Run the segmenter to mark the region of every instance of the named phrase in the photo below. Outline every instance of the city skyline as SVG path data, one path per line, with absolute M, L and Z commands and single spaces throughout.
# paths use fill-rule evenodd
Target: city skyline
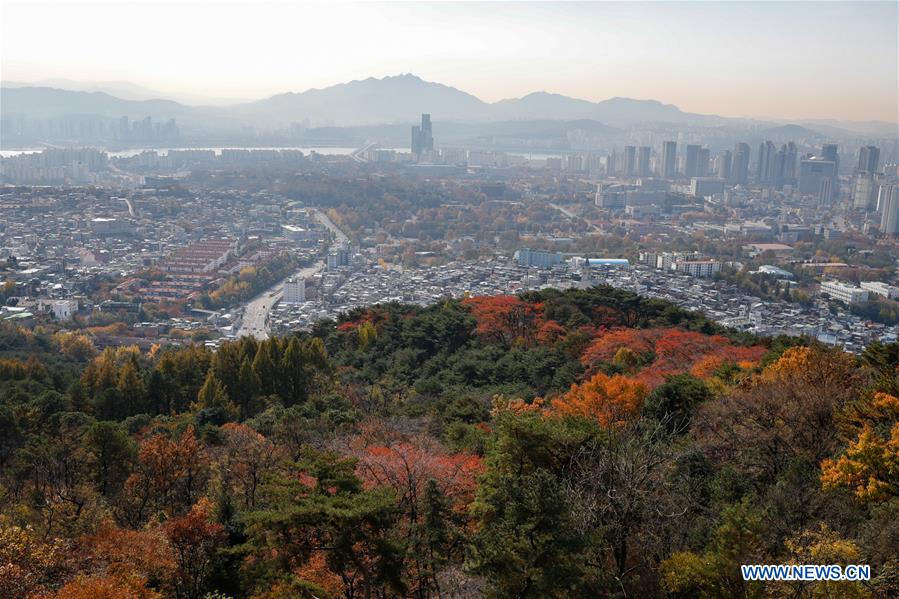
M 461 89 L 489 102 L 544 91 L 595 101 L 619 96 L 663 101 L 690 112 L 736 117 L 897 121 L 896 3 L 885 2 L 781 3 L 752 4 L 739 2 L 704 4 L 691 2 L 556 4 L 509 3 L 415 4 L 371 3 L 303 4 L 264 2 L 250 9 L 226 2 L 211 12 L 209 2 L 189 2 L 172 15 L 167 1 L 149 4 L 139 0 L 119 3 L 51 2 L 3 2 L 2 80 L 30 82 L 58 78 L 92 81 L 127 80 L 171 96 L 251 100 L 289 91 L 298 92 L 354 80 L 408 72 Z M 51 21 L 37 17 L 49 8 L 58 16 Z M 165 43 L 155 42 L 158 32 L 166 32 Z

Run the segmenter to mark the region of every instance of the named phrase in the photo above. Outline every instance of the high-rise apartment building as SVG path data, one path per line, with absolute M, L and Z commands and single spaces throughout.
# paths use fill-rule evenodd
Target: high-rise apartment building
M 825 203 L 829 202 L 832 196 L 836 174 L 836 167 L 835 162 L 818 157 L 810 157 L 800 161 L 799 183 L 798 188 L 801 193 L 818 196 L 819 200 Z

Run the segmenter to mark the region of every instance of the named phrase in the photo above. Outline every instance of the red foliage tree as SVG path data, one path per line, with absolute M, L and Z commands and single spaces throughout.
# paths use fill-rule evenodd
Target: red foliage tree
M 503 343 L 509 344 L 517 340 L 532 341 L 535 334 L 535 327 L 538 317 L 542 312 L 543 304 L 534 304 L 526 302 L 516 296 L 505 295 L 468 298 L 463 301 L 477 321 L 476 334 Z

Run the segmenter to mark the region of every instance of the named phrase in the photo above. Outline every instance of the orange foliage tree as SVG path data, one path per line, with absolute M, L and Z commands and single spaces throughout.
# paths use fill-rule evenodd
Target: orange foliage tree
M 211 570 L 213 559 L 219 547 L 225 542 L 226 534 L 222 525 L 211 521 L 212 503 L 206 498 L 201 498 L 186 515 L 168 520 L 163 526 L 165 534 L 172 548 L 176 566 L 175 586 L 177 590 L 177 595 L 195 599 L 202 595 L 203 584 Z
M 170 515 L 178 514 L 193 504 L 204 490 L 209 468 L 209 461 L 205 449 L 197 440 L 192 426 L 188 426 L 176 440 L 164 434 L 156 434 L 140 442 L 136 471 L 130 475 L 125 484 L 126 503 L 125 518 L 134 525 L 141 525 L 148 514 L 155 510 L 160 510 Z
M 637 414 L 648 393 L 648 389 L 644 383 L 621 375 L 608 376 L 602 373 L 597 373 L 585 382 L 573 385 L 569 392 L 552 401 L 552 413 L 559 415 L 570 415 L 599 420 L 601 424 L 606 425 L 625 420 Z

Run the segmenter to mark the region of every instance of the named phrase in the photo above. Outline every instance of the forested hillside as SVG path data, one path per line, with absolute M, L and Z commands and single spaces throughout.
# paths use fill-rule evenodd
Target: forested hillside
M 94 598 L 481 597 L 899 597 L 899 346 L 872 346 L 860 357 L 793 339 L 754 339 L 732 333 L 696 314 L 608 287 L 448 301 L 427 308 L 395 304 L 360 309 L 290 338 L 233 341 L 213 352 L 198 346 L 169 349 L 96 348 L 88 335 L 31 333 L 4 323 L 0 336 L 0 597 Z M 745 583 L 738 566 L 750 563 L 871 564 L 871 582 Z

